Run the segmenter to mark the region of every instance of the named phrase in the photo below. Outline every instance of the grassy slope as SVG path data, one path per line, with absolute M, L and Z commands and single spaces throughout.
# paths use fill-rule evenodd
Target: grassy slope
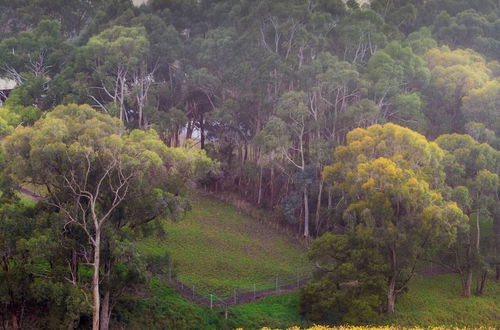
M 307 263 L 303 249 L 276 230 L 255 221 L 241 214 L 234 208 L 215 199 L 197 196 L 193 202 L 193 209 L 179 222 L 166 224 L 167 236 L 166 240 L 150 239 L 141 242 L 140 247 L 145 254 L 161 254 L 166 249 L 178 263 L 178 278 L 187 284 L 195 284 L 198 291 L 202 286 L 205 290 L 229 293 L 231 288 L 251 287 L 254 282 L 266 283 L 271 287 L 276 273 L 294 275 L 297 269 L 307 269 Z M 390 324 L 398 326 L 476 326 L 480 325 L 494 327 L 500 323 L 500 283 L 488 282 L 485 294 L 480 297 L 462 298 L 459 279 L 454 274 L 434 277 L 416 277 L 410 284 L 410 291 L 398 299 L 396 316 L 390 318 L 382 316 L 373 323 L 379 325 Z M 194 322 L 187 327 L 200 328 L 231 328 L 239 326 L 249 329 L 267 326 L 284 328 L 295 325 L 307 326 L 311 324 L 301 318 L 297 311 L 298 292 L 268 298 L 252 303 L 230 308 L 228 321 L 224 321 L 220 312 L 212 312 L 205 308 L 191 305 L 176 297 L 170 289 L 160 285 L 152 290 L 152 297 L 145 302 L 145 310 L 152 309 L 156 311 L 146 317 L 150 320 L 156 318 L 155 325 L 165 324 L 158 317 L 167 311 L 170 320 L 177 322 L 177 326 L 185 322 Z M 176 321 L 176 312 L 183 315 Z
M 449 326 L 468 327 L 481 326 L 496 327 L 500 326 L 500 283 L 488 282 L 485 295 L 478 297 L 465 298 L 461 296 L 460 283 L 458 277 L 451 275 L 430 277 L 416 277 L 410 285 L 410 289 L 408 293 L 400 297 L 396 306 L 396 315 L 392 317 L 382 316 L 373 323 L 378 325 L 415 326 Z M 242 324 L 250 325 L 256 327 L 268 324 L 272 327 L 287 327 L 295 324 L 307 325 L 297 312 L 298 292 L 286 295 L 274 297 L 245 305 L 232 308 L 233 317 Z
M 475 296 L 467 298 L 461 296 L 461 286 L 458 276 L 450 275 L 430 277 L 416 277 L 410 287 L 410 291 L 399 299 L 396 307 L 397 312 L 394 318 L 381 318 L 380 323 L 388 323 L 406 326 L 413 326 L 417 325 L 424 326 L 438 325 L 455 326 L 500 326 L 500 283 L 496 283 L 492 281 L 487 282 L 485 293 L 481 296 Z
M 235 208 L 214 198 L 195 196 L 192 202 L 193 208 L 182 220 L 175 223 L 167 223 L 165 227 L 167 232 L 166 239 L 162 240 L 151 238 L 140 242 L 140 248 L 145 254 L 158 255 L 167 250 L 177 265 L 178 279 L 188 285 L 195 285 L 197 291 L 203 293 L 230 294 L 234 288 L 251 290 L 255 282 L 258 290 L 274 286 L 275 275 L 279 275 L 282 278 L 296 278 L 297 272 L 304 274 L 309 268 L 304 248 L 299 245 L 280 231 L 252 219 L 242 214 Z

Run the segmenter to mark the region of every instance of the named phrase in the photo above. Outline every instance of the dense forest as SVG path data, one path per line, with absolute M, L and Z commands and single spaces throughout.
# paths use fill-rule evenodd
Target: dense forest
M 126 327 L 122 309 L 134 309 L 134 303 L 123 304 L 122 298 L 141 291 L 169 261 L 169 255 L 145 259 L 134 242 L 150 235 L 162 235 L 163 221 L 180 219 L 192 206 L 193 190 L 240 200 L 261 211 L 283 231 L 291 230 L 307 246 L 313 277 L 300 293 L 298 309 L 307 320 L 336 324 L 370 323 L 377 315 L 397 313 L 397 298 L 405 293 L 421 265 L 435 264 L 460 278 L 462 289 L 455 296 L 480 295 L 500 277 L 500 2 L 495 0 L 371 0 L 150 0 L 138 5 L 129 0 L 0 0 L 0 322 L 5 329 L 36 328 L 85 328 L 102 329 Z M 177 327 L 168 323 L 144 325 L 148 327 Z

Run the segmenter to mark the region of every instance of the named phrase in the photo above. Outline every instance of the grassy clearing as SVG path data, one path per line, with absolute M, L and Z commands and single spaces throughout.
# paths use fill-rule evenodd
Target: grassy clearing
M 462 327 L 467 326 L 471 327 L 480 326 L 496 327 L 500 326 L 500 283 L 488 281 L 485 292 L 482 296 L 475 296 L 468 298 L 461 296 L 461 287 L 459 277 L 452 274 L 432 277 L 416 277 L 411 284 L 409 292 L 399 299 L 396 306 L 396 315 L 392 318 L 381 318 L 378 324 L 393 324 L 403 326 L 435 326 Z
M 274 287 L 277 274 L 281 281 L 296 279 L 298 273 L 305 276 L 309 269 L 305 248 L 279 230 L 250 218 L 231 206 L 212 197 L 194 196 L 192 202 L 193 209 L 181 220 L 175 223 L 169 222 L 165 224 L 166 239 L 148 238 L 139 243 L 140 250 L 147 255 L 161 255 L 167 250 L 177 266 L 177 278 L 187 285 L 195 285 L 197 293 L 214 293 L 222 296 L 231 294 L 235 288 L 251 290 L 255 282 L 258 290 Z
M 488 282 L 486 291 L 483 296 L 466 298 L 461 296 L 460 281 L 456 275 L 443 275 L 431 277 L 416 277 L 410 285 L 410 291 L 399 298 L 396 307 L 396 315 L 392 317 L 382 316 L 374 322 L 374 325 L 392 325 L 400 327 L 434 327 L 438 326 L 453 327 L 500 327 L 500 283 Z M 276 296 L 242 306 L 233 307 L 231 311 L 236 322 L 240 322 L 246 329 L 264 326 L 284 328 L 295 325 L 299 325 L 303 327 L 310 325 L 298 315 L 298 293 L 293 293 L 280 296 Z
M 265 326 L 272 328 L 287 328 L 293 326 L 309 327 L 311 323 L 303 319 L 298 313 L 298 292 L 297 292 L 266 298 L 262 300 L 244 305 L 232 307 L 230 310 L 230 324 L 236 327 L 243 327 L 246 329 L 257 329 Z
M 17 194 L 20 200 L 21 204 L 29 208 L 30 208 L 34 207 L 37 203 L 37 202 L 25 195 L 21 193 L 19 193 Z

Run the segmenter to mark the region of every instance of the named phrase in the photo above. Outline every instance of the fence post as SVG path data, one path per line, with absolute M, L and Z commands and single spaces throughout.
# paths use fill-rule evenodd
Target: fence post
M 228 317 L 228 307 L 226 303 L 225 314 L 225 318 L 227 321 Z
M 236 289 L 235 287 L 234 292 L 234 304 L 236 305 L 237 300 Z
M 195 295 L 195 285 L 193 285 L 193 287 L 192 292 L 193 290 L 192 294 L 192 298 L 194 301 Z
M 181 283 L 181 291 L 185 290 L 184 289 L 184 285 L 182 281 Z
M 256 299 L 256 286 L 255 282 L 253 286 L 254 300 Z
M 212 311 L 213 307 L 213 296 L 214 295 L 210 294 L 210 308 Z
M 276 291 L 278 292 L 279 291 L 278 282 L 278 276 L 276 276 Z

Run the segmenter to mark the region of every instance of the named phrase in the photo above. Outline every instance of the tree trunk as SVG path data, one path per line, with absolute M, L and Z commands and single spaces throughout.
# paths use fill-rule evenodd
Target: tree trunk
M 93 305 L 93 323 L 92 330 L 99 330 L 100 320 L 100 303 L 99 280 L 100 256 L 100 231 L 97 225 L 94 240 L 94 251 L 93 274 L 92 283 Z
M 390 315 L 394 314 L 395 310 L 396 290 L 396 280 L 398 272 L 397 271 L 397 259 L 395 247 L 394 243 L 389 249 L 390 254 L 390 258 L 391 266 L 390 264 L 391 275 L 389 280 L 389 284 L 387 294 L 387 313 Z
M 107 330 L 109 329 L 110 317 L 110 312 L 111 312 L 109 307 L 110 305 L 110 293 L 109 289 L 106 289 L 101 306 L 100 315 L 100 330 Z
M 394 314 L 395 312 L 396 291 L 395 287 L 396 283 L 396 278 L 393 276 L 390 281 L 388 289 L 387 298 L 387 313 L 390 315 Z
M 104 264 L 104 271 L 102 280 L 103 284 L 102 290 L 104 291 L 103 298 L 100 308 L 100 330 L 108 330 L 109 328 L 111 310 L 110 309 L 110 284 L 111 262 L 111 258 L 109 255 Z M 106 251 L 110 251 L 109 241 L 106 245 Z
M 471 296 L 472 278 L 472 272 L 471 270 L 467 270 L 467 272 L 463 281 L 463 285 L 464 295 L 465 297 L 469 297 Z
M 307 189 L 305 186 L 303 191 L 304 199 L 304 237 L 308 238 L 310 236 L 309 231 L 309 207 L 308 198 Z
M 323 179 L 321 179 L 320 182 L 318 195 L 317 199 L 316 212 L 315 227 L 316 225 L 316 235 L 319 236 L 320 230 L 320 212 L 322 195 L 323 187 Z
M 262 185 L 263 171 L 263 167 L 261 164 L 260 169 L 259 182 L 258 195 L 258 199 L 257 204 L 259 207 L 261 203 L 262 191 Z
M 20 326 L 15 312 L 14 311 L 11 318 L 12 324 L 12 329 L 21 329 L 21 327 Z
M 271 166 L 270 183 L 271 187 L 270 188 L 270 207 L 272 211 L 274 208 L 274 182 L 275 178 L 274 171 L 274 163 L 275 162 L 271 162 Z M 274 156 L 272 159 L 274 160 Z
M 483 293 L 485 285 L 487 278 L 488 272 L 489 271 L 485 270 L 480 273 L 480 277 L 478 279 L 476 290 L 476 295 L 480 295 Z
M 476 216 L 476 231 L 477 229 L 476 236 L 476 251 L 479 256 L 480 252 L 480 212 L 478 208 Z
M 496 281 L 500 281 L 500 250 L 499 252 L 500 244 L 500 218 L 499 211 L 500 207 L 497 207 L 494 212 L 493 228 L 494 234 L 493 245 L 494 243 L 494 255 L 495 255 L 497 259 L 496 261 L 497 263 L 495 268 L 496 272 L 495 277 Z
M 200 145 L 201 149 L 205 149 L 205 134 L 204 119 L 203 115 L 201 115 L 200 122 Z

